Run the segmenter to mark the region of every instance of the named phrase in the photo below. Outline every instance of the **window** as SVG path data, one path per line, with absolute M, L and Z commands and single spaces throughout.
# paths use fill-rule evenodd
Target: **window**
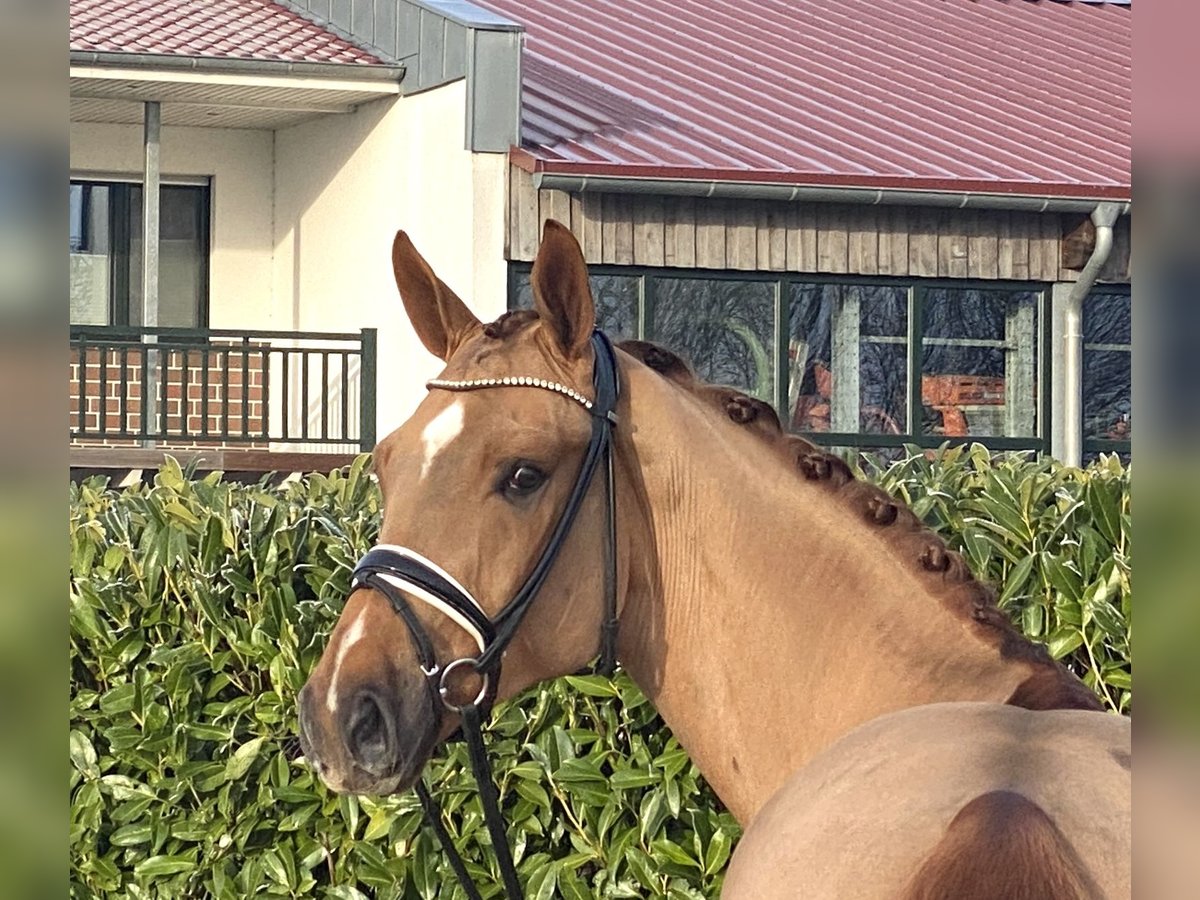
M 1132 431 L 1132 337 L 1131 294 L 1127 287 L 1100 286 L 1094 289 L 1083 303 L 1084 350 L 1083 355 L 1083 382 L 1084 456 L 1093 459 L 1100 452 L 1117 453 L 1128 458 L 1131 449 Z
M 657 341 L 679 352 L 708 381 L 734 386 L 774 404 L 785 427 L 831 446 L 881 449 L 898 448 L 907 443 L 933 448 L 946 441 L 979 440 L 998 449 L 1048 449 L 1043 405 L 1045 292 L 1041 285 L 846 278 L 830 276 L 690 272 L 589 267 L 601 325 L 614 339 L 641 338 Z M 532 305 L 528 265 L 513 265 L 510 295 L 513 308 Z
M 70 320 L 72 324 L 135 326 L 142 322 L 142 188 L 130 182 L 71 181 L 69 191 L 70 273 Z M 168 185 L 160 188 L 159 288 L 158 325 L 166 327 L 201 327 L 208 323 L 209 189 L 207 185 Z

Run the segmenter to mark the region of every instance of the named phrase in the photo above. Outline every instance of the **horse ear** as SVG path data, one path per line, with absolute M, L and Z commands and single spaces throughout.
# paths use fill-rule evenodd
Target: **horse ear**
M 556 221 L 546 220 L 542 241 L 532 268 L 531 279 L 535 307 L 541 317 L 550 327 L 561 350 L 568 359 L 578 358 L 586 350 L 595 324 L 595 311 L 585 263 L 579 244 L 568 229 Z
M 417 335 L 429 352 L 445 361 L 471 332 L 480 326 L 480 322 L 457 295 L 438 278 L 424 258 L 418 252 L 404 231 L 398 231 L 393 243 L 392 256 L 394 275 L 405 309 Z

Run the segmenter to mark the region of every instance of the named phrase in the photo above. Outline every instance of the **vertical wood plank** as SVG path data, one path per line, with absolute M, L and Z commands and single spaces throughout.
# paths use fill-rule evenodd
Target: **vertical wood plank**
M 519 218 L 519 198 L 520 194 L 519 179 L 522 171 L 510 163 L 508 168 L 507 199 L 507 211 L 506 215 L 504 249 L 505 258 L 510 260 L 515 258 L 515 249 L 518 242 L 516 236 Z
M 971 278 L 998 279 L 998 229 L 999 217 L 997 213 L 988 212 L 973 212 L 968 221 L 968 270 Z
M 601 210 L 601 263 L 612 264 L 616 262 L 616 211 L 614 207 L 618 199 L 617 195 L 611 194 L 600 194 Z
M 831 204 L 818 207 L 817 214 L 817 272 L 839 274 L 848 272 L 848 236 L 846 211 L 844 206 Z
M 908 274 L 909 262 L 908 223 L 908 210 L 903 206 L 880 207 L 879 260 L 879 273 L 900 276 Z
M 879 234 L 879 216 L 877 206 L 858 206 L 849 208 L 848 231 L 848 261 L 849 271 L 856 274 L 873 275 L 878 274 L 880 249 Z
M 569 227 L 582 249 L 583 237 L 582 193 L 577 192 L 569 195 L 570 199 L 570 210 Z
M 1055 213 L 1040 215 L 1040 238 L 1042 246 L 1041 251 L 1043 266 L 1040 279 L 1051 282 L 1057 280 L 1061 259 L 1062 225 L 1060 214 Z
M 516 251 L 515 258 L 524 261 L 530 261 L 534 259 L 538 245 L 540 220 L 539 205 L 539 192 L 534 189 L 531 176 L 521 170 L 518 182 L 519 191 L 518 202 L 518 221 Z
M 544 190 L 541 192 L 540 205 L 541 222 L 539 224 L 539 236 L 544 226 L 545 222 L 550 219 L 555 220 L 569 229 L 571 209 L 570 196 L 565 191 L 555 190 Z
M 937 260 L 937 214 L 935 210 L 923 207 L 915 207 L 909 216 L 910 226 L 908 245 L 908 275 L 915 277 L 936 277 L 938 273 Z
M 580 196 L 581 241 L 586 263 L 602 263 L 602 227 L 603 215 L 601 195 L 584 192 Z
M 754 203 L 746 201 L 733 201 L 727 207 L 727 226 L 726 249 L 727 266 L 732 269 L 741 270 L 754 270 L 757 265 L 757 245 L 756 222 Z
M 632 265 L 634 261 L 633 245 L 634 241 L 633 232 L 633 210 L 632 197 L 628 195 L 615 195 L 611 195 L 612 203 L 609 209 L 614 217 L 615 232 L 614 237 L 614 263 L 620 265 Z
M 799 236 L 798 247 L 799 255 L 796 270 L 811 273 L 817 271 L 818 261 L 817 239 L 818 231 L 817 204 L 801 204 L 798 208 L 798 228 Z
M 1015 278 L 1014 267 L 1016 249 L 1016 240 L 1013 233 L 1012 220 L 1012 214 L 1008 211 L 997 211 L 993 216 L 997 239 L 997 277 L 1001 279 L 1008 279 Z
M 794 217 L 795 208 L 794 204 L 775 203 L 767 207 L 766 218 L 767 240 L 766 269 L 770 271 L 785 271 L 787 267 L 786 258 L 786 237 L 790 222 Z
M 1058 229 L 1058 218 L 1056 214 L 1031 214 L 1029 225 L 1029 279 L 1054 281 L 1059 269 L 1060 255 L 1059 247 L 1060 237 L 1056 234 L 1053 241 L 1048 239 L 1047 231 L 1051 224 Z
M 770 208 L 772 204 L 763 200 L 755 205 L 756 266 L 756 270 L 770 270 Z
M 968 278 L 968 254 L 967 237 L 964 231 L 963 219 L 960 214 L 952 214 L 940 210 L 936 217 L 938 233 L 937 238 L 938 258 L 937 273 L 939 277 L 954 278 Z
M 696 201 L 696 265 L 700 268 L 723 269 L 727 267 L 726 252 L 726 236 L 725 203 L 720 199 L 706 199 Z
M 1030 236 L 1030 228 L 1035 219 L 1033 214 L 1013 212 L 1010 215 L 1010 228 L 1013 251 L 1012 266 L 1012 277 L 1017 280 L 1028 280 L 1030 276 L 1030 249 L 1031 245 Z
M 665 206 L 662 196 L 646 195 L 632 196 L 633 210 L 633 254 L 634 264 L 659 267 L 664 265 L 665 247 L 665 229 L 664 222 Z
M 691 197 L 667 197 L 664 215 L 665 220 L 664 237 L 664 265 L 671 267 L 679 267 L 690 268 L 696 266 L 696 229 L 695 214 L 696 200 Z

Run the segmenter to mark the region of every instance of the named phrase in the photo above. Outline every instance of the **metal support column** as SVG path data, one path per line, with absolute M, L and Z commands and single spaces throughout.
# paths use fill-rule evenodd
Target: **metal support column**
M 161 107 L 158 101 L 146 101 L 144 105 L 144 161 L 142 203 L 142 289 L 141 322 L 143 326 L 150 328 L 158 326 L 159 290 L 160 166 Z M 147 364 L 144 369 L 146 376 L 143 386 L 142 413 L 151 434 L 161 434 L 165 429 L 165 409 L 159 411 L 158 398 L 159 351 L 150 348 L 157 343 L 157 336 L 145 335 L 144 341 Z M 142 442 L 144 446 L 154 447 L 154 438 Z M 161 426 L 158 420 L 160 413 L 164 418 Z

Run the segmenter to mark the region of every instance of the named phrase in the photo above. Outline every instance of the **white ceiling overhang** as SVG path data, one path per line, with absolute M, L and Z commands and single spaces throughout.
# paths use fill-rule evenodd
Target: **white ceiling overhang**
M 197 67 L 185 71 L 174 67 L 83 65 L 70 66 L 70 121 L 141 124 L 146 100 L 160 102 L 163 126 L 271 129 L 283 128 L 313 117 L 349 113 L 363 103 L 399 94 L 403 69 L 375 67 L 368 74 L 362 66 L 324 66 L 322 71 L 272 72 L 238 71 L 236 66 L 209 72 L 199 60 Z

